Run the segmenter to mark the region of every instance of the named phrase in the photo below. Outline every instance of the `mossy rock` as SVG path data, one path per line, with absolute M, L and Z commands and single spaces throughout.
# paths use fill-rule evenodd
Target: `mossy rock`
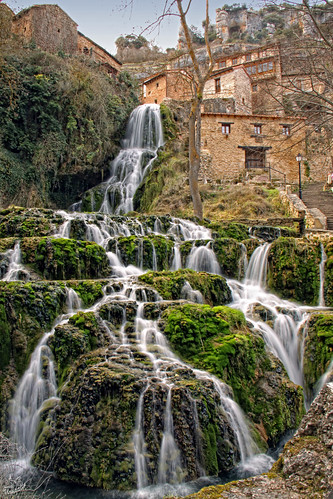
M 302 388 L 290 382 L 282 365 L 276 358 L 266 351 L 263 339 L 257 335 L 250 332 L 245 323 L 245 318 L 241 312 L 227 307 L 216 307 L 212 308 L 207 305 L 188 305 L 171 306 L 161 315 L 164 322 L 164 330 L 172 347 L 180 356 L 184 360 L 196 367 L 211 372 L 230 385 L 233 389 L 236 400 L 257 425 L 263 439 L 270 445 L 275 445 L 286 430 L 296 428 L 304 412 Z
M 17 238 L 32 237 L 38 234 L 40 237 L 49 235 L 55 232 L 57 228 L 63 221 L 62 217 L 56 212 L 52 210 L 39 208 L 31 208 L 11 207 L 7 209 L 0 211 L 0 238 L 4 238 L 13 237 Z
M 312 243 L 307 240 L 281 237 L 272 243 L 268 257 L 268 270 L 267 281 L 269 289 L 286 299 L 292 299 L 296 301 L 310 305 L 317 305 L 319 294 L 319 266 L 321 259 L 321 249 L 319 244 Z
M 325 246 L 325 250 L 327 257 L 325 268 L 324 294 L 324 297 L 326 306 L 333 307 L 333 242 L 331 239 Z
M 134 236 L 120 237 L 110 240 L 108 248 L 111 251 L 120 253 L 122 262 L 126 265 L 133 265 L 138 266 L 143 269 L 150 269 L 156 266 L 156 270 L 162 270 L 170 268 L 173 252 L 174 242 L 166 237 L 157 235 L 150 235 L 146 237 L 139 237 L 132 235 Z
M 24 373 L 30 360 L 30 356 L 44 332 L 50 330 L 55 319 L 66 310 L 66 296 L 65 285 L 61 283 L 29 282 L 30 283 L 0 281 L 0 341 L 2 345 L 0 359 L 0 428 L 5 429 L 6 423 L 4 415 L 6 405 L 13 394 L 14 389 L 19 377 Z
M 327 370 L 333 358 L 333 312 L 323 312 L 321 313 L 312 313 L 305 326 L 305 332 L 303 360 L 303 366 L 305 386 L 309 399 L 312 396 L 317 383 L 320 378 Z
M 241 242 L 249 237 L 249 227 L 243 224 L 233 222 L 227 223 L 229 224 L 223 223 L 211 223 L 207 226 L 212 230 L 213 238 L 229 238 L 234 239 Z
M 50 280 L 54 279 L 58 280 L 71 279 L 91 279 L 105 277 L 110 273 L 109 263 L 104 249 L 100 246 L 93 242 L 59 238 L 46 238 L 32 237 L 23 239 L 21 242 L 22 260 L 24 264 L 28 264 L 45 278 Z
M 231 292 L 224 278 L 220 276 L 203 272 L 196 272 L 190 269 L 182 269 L 175 271 L 149 272 L 138 277 L 139 281 L 154 287 L 164 300 L 175 300 L 183 298 L 182 290 L 187 281 L 194 290 L 198 290 L 202 295 L 205 302 L 211 305 L 226 304 L 231 302 Z
M 222 274 L 230 278 L 239 278 L 243 276 L 244 270 L 241 266 L 242 260 L 241 262 L 242 251 L 241 244 L 234 239 L 227 238 L 223 237 L 219 237 L 214 240 L 213 247 L 215 253 L 218 261 L 221 268 Z

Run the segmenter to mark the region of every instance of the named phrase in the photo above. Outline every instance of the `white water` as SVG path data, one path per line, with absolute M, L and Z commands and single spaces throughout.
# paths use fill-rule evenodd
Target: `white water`
M 6 253 L 9 257 L 9 265 L 7 271 L 1 280 L 6 281 L 13 281 L 17 280 L 22 277 L 23 273 L 27 275 L 29 274 L 21 263 L 21 255 L 20 242 L 16 242 L 14 248 L 7 251 Z
M 110 179 L 107 181 L 104 199 L 100 211 L 104 213 L 114 213 L 119 214 L 126 213 L 133 210 L 133 198 L 137 189 L 156 157 L 158 148 L 163 145 L 163 133 L 159 106 L 154 104 L 144 104 L 135 109 L 132 113 L 130 117 L 125 138 L 123 142 L 123 148 L 118 155 L 116 159 L 112 162 Z
M 34 351 L 31 357 L 30 363 L 21 380 L 18 386 L 14 397 L 11 402 L 10 413 L 10 426 L 12 439 L 18 446 L 21 456 L 28 464 L 32 455 L 34 448 L 37 429 L 41 411 L 45 402 L 56 398 L 57 388 L 53 357 L 52 353 L 47 343 L 50 337 L 54 333 L 54 329 L 44 334 Z M 74 290 L 66 288 L 67 295 L 68 313 L 72 315 L 74 313 L 73 306 L 81 303 Z M 68 321 L 69 315 L 63 315 L 58 318 L 55 325 L 63 324 Z M 47 365 L 44 364 L 47 358 Z
M 279 358 L 284 365 L 291 380 L 297 384 L 303 385 L 302 358 L 303 351 L 300 347 L 302 343 L 299 334 L 308 316 L 307 309 L 286 300 L 282 300 L 273 294 L 266 292 L 264 288 L 266 279 L 267 267 L 267 261 L 270 245 L 266 243 L 254 251 L 251 257 L 243 284 L 233 280 L 227 281 L 232 291 L 233 301 L 231 306 L 241 310 L 247 319 L 261 335 L 269 349 Z M 272 327 L 263 319 L 262 315 L 272 323 Z

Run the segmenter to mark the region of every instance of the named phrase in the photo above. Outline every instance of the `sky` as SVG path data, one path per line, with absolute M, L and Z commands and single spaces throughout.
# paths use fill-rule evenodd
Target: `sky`
M 78 25 L 78 30 L 112 54 L 116 54 L 115 40 L 120 36 L 134 33 L 138 35 L 142 33 L 143 36 L 164 50 L 170 47 L 176 47 L 179 28 L 179 19 L 172 17 L 164 19 L 159 29 L 152 32 L 147 31 L 141 32 L 146 28 L 161 14 L 165 0 L 3 0 L 15 13 L 32 5 L 49 3 L 59 5 Z M 193 0 L 188 18 L 188 24 L 200 27 L 205 15 L 205 0 Z M 236 3 L 236 0 L 210 0 L 210 21 L 215 24 L 215 11 L 226 3 L 231 4 Z M 248 7 L 261 5 L 257 2 L 246 0 L 238 3 L 246 3 Z

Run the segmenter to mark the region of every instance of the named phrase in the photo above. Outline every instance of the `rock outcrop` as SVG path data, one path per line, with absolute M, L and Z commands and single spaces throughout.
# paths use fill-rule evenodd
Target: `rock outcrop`
M 312 404 L 309 411 L 304 417 L 298 430 L 293 438 L 286 444 L 280 457 L 273 466 L 270 472 L 259 476 L 219 486 L 202 489 L 199 493 L 187 496 L 187 499 L 243 499 L 251 497 L 257 499 L 277 499 L 283 497 L 290 499 L 309 498 L 324 498 L 328 499 L 332 497 L 333 475 L 333 383 L 327 383 Z

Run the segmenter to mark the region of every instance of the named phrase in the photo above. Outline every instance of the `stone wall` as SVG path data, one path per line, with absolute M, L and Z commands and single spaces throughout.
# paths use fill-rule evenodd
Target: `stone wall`
M 78 36 L 77 31 L 77 25 L 61 8 L 56 5 L 36 5 L 32 8 L 23 10 L 15 16 L 13 24 L 13 32 L 23 37 L 24 41 L 29 42 L 34 42 L 40 49 L 50 52 L 55 52 L 62 51 L 69 54 L 75 54 L 77 51 Z
M 222 71 L 219 73 L 215 73 L 206 83 L 203 94 L 204 99 L 216 98 L 227 99 L 234 99 L 235 105 L 235 112 L 245 114 L 250 114 L 252 111 L 251 88 L 251 82 L 249 77 L 241 66 L 230 70 Z M 216 87 L 216 81 L 218 81 L 219 87 L 219 91 Z
M 174 71 L 170 70 L 171 71 L 166 71 L 151 77 L 151 78 L 144 81 L 143 86 L 143 90 L 142 103 L 155 103 L 160 104 L 164 98 L 169 98 L 177 100 L 189 100 L 191 97 L 191 84 L 189 76 L 184 72 L 178 70 Z
M 285 174 L 288 182 L 298 181 L 298 164 L 295 159 L 298 153 L 304 154 L 304 129 L 296 126 L 297 120 L 290 118 L 283 118 L 270 116 L 202 113 L 202 146 L 212 156 L 212 178 L 218 181 L 223 180 L 235 179 L 245 176 L 247 172 L 262 173 L 262 168 L 245 169 L 245 147 L 257 148 L 264 148 L 266 157 L 265 165 L 278 170 Z M 283 127 L 287 122 L 290 126 L 291 133 L 288 137 L 283 135 Z M 222 123 L 229 124 L 231 131 L 227 134 L 222 132 Z M 271 176 L 283 182 L 283 175 L 273 171 Z M 254 133 L 254 126 L 260 124 L 262 132 L 259 136 Z
M 97 62 L 101 63 L 109 73 L 115 73 L 119 72 L 121 68 L 121 64 L 114 58 L 108 52 L 88 38 L 83 35 L 82 33 L 78 32 L 78 42 L 77 47 L 79 52 Z

